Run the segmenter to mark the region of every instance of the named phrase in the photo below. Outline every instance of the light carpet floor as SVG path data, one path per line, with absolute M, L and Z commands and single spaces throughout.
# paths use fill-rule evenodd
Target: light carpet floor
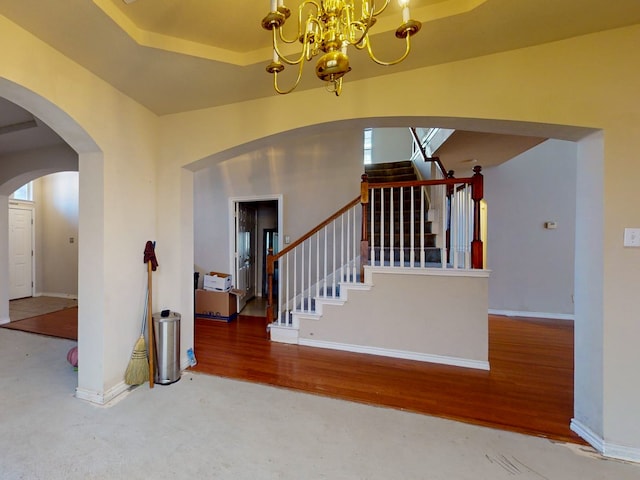
M 74 398 L 77 375 L 66 361 L 66 353 L 76 342 L 9 330 L 0 329 L 0 478 L 7 479 L 235 479 L 342 479 L 515 480 L 640 479 L 640 465 L 602 459 L 587 448 L 555 443 L 548 440 L 389 409 L 375 407 L 210 376 L 185 373 L 180 381 L 168 386 L 138 387 L 110 406 L 100 407 Z

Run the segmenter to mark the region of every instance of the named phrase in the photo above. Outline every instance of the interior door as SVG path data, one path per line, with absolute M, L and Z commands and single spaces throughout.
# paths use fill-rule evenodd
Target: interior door
M 238 311 L 241 311 L 249 300 L 255 296 L 256 288 L 256 267 L 255 262 L 256 242 L 257 220 L 257 210 L 253 205 L 245 203 L 237 202 L 235 214 L 236 220 L 236 252 L 235 256 L 236 262 L 236 288 L 243 291 L 244 295 L 239 298 L 238 305 Z
M 32 296 L 32 222 L 33 214 L 31 209 L 17 208 L 9 207 L 9 216 L 9 299 L 23 298 Z

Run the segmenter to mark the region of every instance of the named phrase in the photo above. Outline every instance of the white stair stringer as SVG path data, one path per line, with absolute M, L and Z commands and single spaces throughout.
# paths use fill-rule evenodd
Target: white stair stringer
M 314 297 L 315 303 L 315 311 L 292 311 L 292 326 L 287 326 L 279 325 L 272 323 L 269 327 L 271 341 L 290 344 L 299 344 L 299 328 L 301 319 L 305 319 L 318 321 L 321 319 L 324 305 L 330 305 L 343 306 L 348 300 L 348 294 L 349 290 L 356 290 L 367 291 L 371 289 L 372 283 L 354 283 L 340 282 L 340 297 Z M 369 274 L 369 281 L 371 279 Z

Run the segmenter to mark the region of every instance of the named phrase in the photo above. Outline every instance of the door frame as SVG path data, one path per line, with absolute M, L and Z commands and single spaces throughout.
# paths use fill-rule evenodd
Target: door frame
M 235 276 L 235 236 L 236 232 L 235 219 L 236 203 L 250 203 L 266 201 L 277 201 L 277 224 L 277 228 L 279 235 L 279 250 L 283 248 L 283 194 L 271 194 L 269 195 L 245 196 L 229 197 L 228 210 L 228 240 L 229 250 L 228 254 L 229 264 L 229 272 Z M 254 252 L 254 258 L 258 259 L 257 252 Z M 256 250 L 259 243 L 256 240 Z M 234 286 L 236 279 L 233 279 Z M 237 302 L 239 307 L 239 298 Z
M 36 218 L 36 211 L 34 202 L 13 199 L 9 199 L 9 209 L 30 210 L 31 212 L 31 249 L 32 253 L 31 260 L 31 296 L 35 297 L 36 275 L 36 255 L 35 240 Z M 10 225 L 8 225 L 9 229 L 10 231 Z

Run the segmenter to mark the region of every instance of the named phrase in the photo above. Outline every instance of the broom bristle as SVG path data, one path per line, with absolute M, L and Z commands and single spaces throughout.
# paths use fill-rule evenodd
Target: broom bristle
M 129 385 L 138 385 L 144 383 L 149 380 L 149 369 L 145 339 L 142 334 L 136 342 L 131 358 L 125 373 L 125 383 Z

